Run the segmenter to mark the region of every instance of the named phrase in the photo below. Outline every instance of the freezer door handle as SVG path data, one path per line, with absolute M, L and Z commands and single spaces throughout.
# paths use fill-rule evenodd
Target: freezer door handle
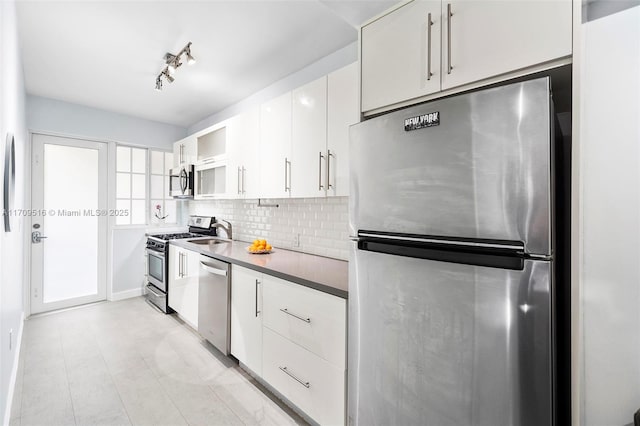
M 464 246 L 448 246 L 435 243 L 420 243 L 397 240 L 393 241 L 380 239 L 366 239 L 360 238 L 357 243 L 357 248 L 364 251 L 368 251 L 391 255 L 473 265 L 515 270 L 522 270 L 524 266 L 524 257 L 513 252 L 472 248 Z

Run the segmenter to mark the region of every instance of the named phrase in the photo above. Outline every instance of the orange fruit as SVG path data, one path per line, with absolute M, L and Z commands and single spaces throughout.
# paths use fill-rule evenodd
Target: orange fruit
M 270 244 L 266 244 L 265 249 L 269 251 L 273 248 L 272 247 Z

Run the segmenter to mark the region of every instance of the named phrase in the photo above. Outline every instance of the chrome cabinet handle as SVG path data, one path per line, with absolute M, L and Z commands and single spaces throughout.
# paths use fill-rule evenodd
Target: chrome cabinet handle
M 324 187 L 322 183 L 322 159 L 325 158 L 321 151 L 320 153 L 319 151 L 319 191 L 321 191 L 325 188 Z
M 428 13 L 427 30 L 427 81 L 431 80 L 432 75 L 431 68 L 431 59 L 432 45 L 431 47 L 432 41 L 431 32 L 433 23 L 431 17 L 431 13 Z
M 238 195 L 241 194 L 241 169 L 242 168 L 238 167 L 237 176 L 237 193 Z
M 288 370 L 286 366 L 284 367 L 279 367 L 279 369 L 288 375 L 302 385 L 307 388 L 310 388 L 310 384 L 308 381 L 306 382 L 297 377 Z
M 257 278 L 255 281 L 255 317 L 257 318 L 260 312 L 258 309 L 258 286 L 260 283 L 260 282 Z
M 291 162 L 285 156 L 285 165 L 284 163 L 285 169 L 285 192 L 290 192 L 291 190 Z
M 290 312 L 289 312 L 287 308 L 282 309 L 281 307 L 280 311 L 281 311 L 302 321 L 309 323 L 311 322 L 310 318 L 304 318 Z
M 333 185 L 329 182 L 331 182 L 330 177 L 330 166 L 331 158 L 334 157 L 335 159 L 335 155 L 329 150 L 328 149 L 327 160 L 327 175 L 326 182 L 327 190 L 333 189 Z
M 284 191 L 286 192 L 288 191 L 287 182 L 287 163 L 288 161 L 286 157 L 285 156 L 284 163 L 284 185 L 285 183 Z
M 452 69 L 451 62 L 451 18 L 453 15 L 451 11 L 451 3 L 447 3 L 447 50 L 448 64 L 447 69 L 448 67 L 447 74 L 451 74 Z
M 244 194 L 246 193 L 245 186 L 246 174 L 246 170 L 243 165 L 241 174 L 242 180 L 242 194 Z

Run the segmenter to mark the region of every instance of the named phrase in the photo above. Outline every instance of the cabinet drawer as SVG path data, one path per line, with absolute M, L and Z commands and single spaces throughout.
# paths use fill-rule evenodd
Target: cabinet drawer
M 272 386 L 304 412 L 321 425 L 345 425 L 345 371 L 329 363 L 310 352 L 265 327 L 263 334 L 263 378 Z
M 265 275 L 264 282 L 263 307 L 264 311 L 263 324 L 278 333 L 340 368 L 345 368 L 346 312 L 346 303 L 344 299 L 276 278 Z

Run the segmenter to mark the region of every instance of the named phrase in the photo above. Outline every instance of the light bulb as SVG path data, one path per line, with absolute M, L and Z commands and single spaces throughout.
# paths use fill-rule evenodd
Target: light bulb
M 176 69 L 176 68 L 172 62 L 171 64 L 169 64 L 167 68 L 170 75 L 173 75 L 175 73 Z
M 194 57 L 189 53 L 191 52 L 187 52 L 186 54 L 187 58 L 187 64 L 189 65 L 193 65 L 196 61 Z
M 173 83 L 175 79 L 175 78 L 168 74 L 165 75 L 165 76 L 167 79 L 169 83 Z

